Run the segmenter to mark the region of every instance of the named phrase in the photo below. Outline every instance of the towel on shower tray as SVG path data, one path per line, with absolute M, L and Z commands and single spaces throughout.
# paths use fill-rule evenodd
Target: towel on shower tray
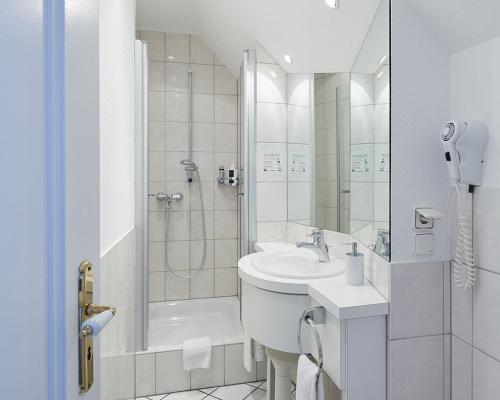
M 183 362 L 184 370 L 189 371 L 196 369 L 209 369 L 211 364 L 211 357 L 212 347 L 210 337 L 207 336 L 185 340 L 183 343 Z

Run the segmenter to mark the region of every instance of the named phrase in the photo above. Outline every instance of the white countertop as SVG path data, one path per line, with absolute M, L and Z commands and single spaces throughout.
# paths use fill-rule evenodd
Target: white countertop
M 265 274 L 252 267 L 251 260 L 252 255 L 248 255 L 239 260 L 238 266 L 239 276 L 251 285 L 270 291 L 302 295 L 307 294 L 340 320 L 346 319 L 366 317 L 388 314 L 388 302 L 367 280 L 363 286 L 350 286 L 346 284 L 344 274 L 338 276 L 318 279 L 289 279 L 276 277 Z M 260 251 L 285 251 L 295 247 L 292 243 L 259 242 L 255 244 L 255 250 Z

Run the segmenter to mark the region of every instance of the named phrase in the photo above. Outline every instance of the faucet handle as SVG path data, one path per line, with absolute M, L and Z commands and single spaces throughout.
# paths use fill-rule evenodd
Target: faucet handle
M 316 237 L 320 236 L 323 232 L 323 230 L 321 229 L 313 229 L 311 234 L 305 235 L 308 237 Z

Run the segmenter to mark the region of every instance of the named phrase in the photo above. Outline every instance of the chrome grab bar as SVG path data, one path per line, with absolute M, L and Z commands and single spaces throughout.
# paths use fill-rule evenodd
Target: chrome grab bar
M 314 308 L 305 310 L 302 315 L 298 322 L 297 335 L 299 352 L 301 355 L 305 354 L 303 350 L 301 334 L 301 326 L 303 321 L 310 325 L 313 331 L 318 351 L 318 358 L 317 362 L 318 370 L 316 374 L 318 378 L 322 371 L 323 367 L 323 351 L 321 342 L 319 332 L 316 325 L 325 323 L 325 309 L 320 306 Z

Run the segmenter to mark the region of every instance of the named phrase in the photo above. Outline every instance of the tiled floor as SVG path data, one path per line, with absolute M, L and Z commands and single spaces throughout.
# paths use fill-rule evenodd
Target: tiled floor
M 241 384 L 217 387 L 181 392 L 159 395 L 137 398 L 137 400 L 221 400 L 264 400 L 266 396 L 266 381 L 260 381 L 245 384 Z M 295 396 L 295 389 L 293 386 L 290 393 L 292 393 L 291 398 L 293 400 Z

